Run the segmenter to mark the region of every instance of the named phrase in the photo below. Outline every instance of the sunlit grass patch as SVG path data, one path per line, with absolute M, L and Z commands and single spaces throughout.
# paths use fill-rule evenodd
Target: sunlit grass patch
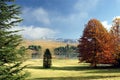
M 52 62 L 52 67 L 49 69 L 44 69 L 42 65 L 42 59 L 37 60 L 39 59 L 36 60 L 29 60 L 24 63 L 25 64 L 29 64 L 29 65 L 26 70 L 31 73 L 31 76 L 26 80 L 119 80 L 120 78 L 120 68 L 113 68 L 107 67 L 109 68 L 105 67 L 106 68 L 102 67 L 99 67 L 95 69 L 88 66 L 90 65 L 86 63 L 78 63 L 78 60 L 76 59 L 53 59 Z

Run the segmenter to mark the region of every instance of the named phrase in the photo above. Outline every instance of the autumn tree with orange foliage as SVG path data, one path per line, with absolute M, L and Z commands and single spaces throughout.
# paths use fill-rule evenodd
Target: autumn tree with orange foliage
M 97 67 L 97 64 L 111 64 L 115 63 L 115 59 L 114 54 L 113 55 L 114 49 L 112 47 L 113 44 L 111 42 L 111 38 L 112 40 L 111 36 L 103 26 L 100 21 L 99 21 L 95 19 L 91 19 L 85 27 L 83 34 L 83 35 L 79 40 L 78 50 L 80 54 L 79 56 L 79 60 L 82 61 L 84 61 L 88 63 L 92 63 L 91 64 L 92 67 Z
M 114 43 L 113 49 L 114 47 L 114 53 L 116 56 L 117 64 L 115 64 L 120 66 L 120 17 L 116 17 L 113 21 L 113 23 L 112 27 L 110 31 L 110 35 L 111 33 L 113 40 L 112 38 L 112 42 Z

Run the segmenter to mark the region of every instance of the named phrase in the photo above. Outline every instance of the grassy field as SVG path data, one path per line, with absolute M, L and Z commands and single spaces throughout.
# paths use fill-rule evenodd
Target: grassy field
M 42 64 L 42 60 L 31 60 L 33 59 L 29 60 L 23 63 L 25 64 L 29 64 L 29 65 L 26 70 L 31 73 L 30 77 L 27 78 L 27 80 L 120 80 L 120 68 L 116 68 L 104 67 L 98 67 L 97 69 L 91 68 L 90 69 L 89 64 L 83 63 L 78 63 L 78 60 L 76 59 L 71 59 L 73 60 L 68 59 L 60 60 L 56 59 L 52 60 L 53 64 L 52 62 L 52 68 L 50 69 L 43 69 Z

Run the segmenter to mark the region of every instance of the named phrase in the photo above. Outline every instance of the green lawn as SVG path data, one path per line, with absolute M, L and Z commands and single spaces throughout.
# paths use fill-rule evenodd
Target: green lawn
M 72 60 L 68 59 L 62 60 L 54 59 L 52 62 L 52 68 L 50 69 L 43 69 L 42 64 L 42 60 L 29 60 L 23 63 L 25 64 L 29 64 L 28 68 L 26 70 L 31 73 L 30 77 L 27 78 L 27 80 L 120 80 L 120 68 L 116 68 L 104 67 L 99 67 L 96 69 L 91 68 L 90 69 L 89 64 L 83 63 L 78 63 L 78 60 L 76 59 Z

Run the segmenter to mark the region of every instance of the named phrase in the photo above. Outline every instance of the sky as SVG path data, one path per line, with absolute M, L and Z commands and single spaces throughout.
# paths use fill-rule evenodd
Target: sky
M 112 22 L 113 18 L 120 15 L 120 0 L 16 0 L 16 2 L 15 3 L 21 6 L 21 10 L 22 14 L 20 15 L 24 20 L 16 27 L 12 29 L 23 29 L 25 30 L 19 33 L 26 39 L 30 39 L 35 40 L 43 38 L 55 38 L 74 39 L 78 39 L 82 36 L 85 25 L 90 19 L 95 18 L 101 21 L 101 22 L 105 27 L 108 31 L 109 30 L 112 24 Z

